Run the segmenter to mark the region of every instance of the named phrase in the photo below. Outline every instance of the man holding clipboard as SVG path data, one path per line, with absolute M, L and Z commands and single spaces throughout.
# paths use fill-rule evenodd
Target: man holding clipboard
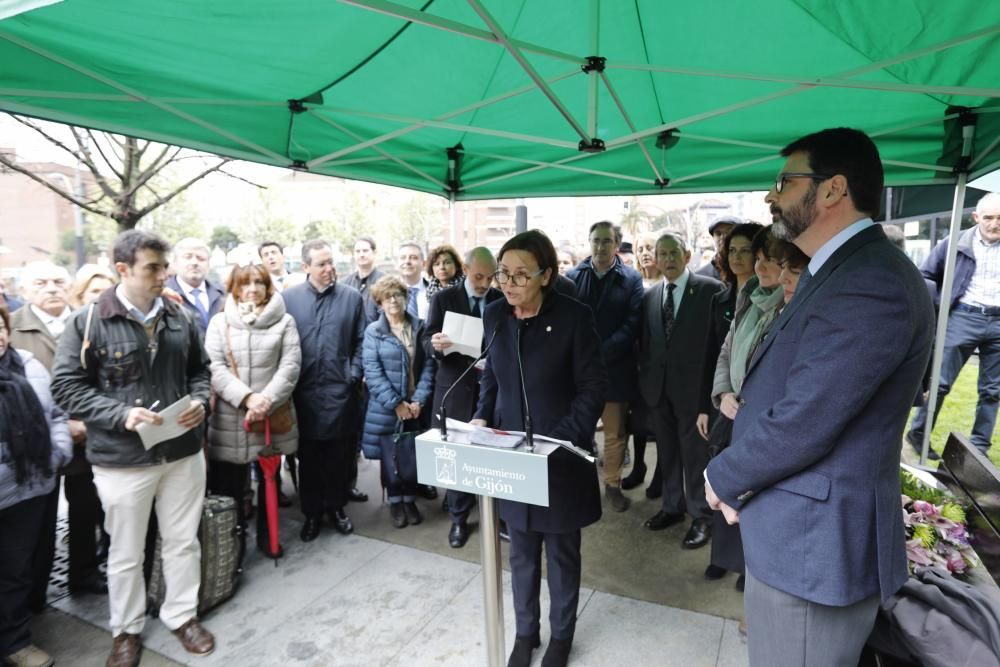
M 431 300 L 422 342 L 426 353 L 437 360 L 432 416 L 434 428 L 440 426 L 440 411 L 443 396 L 474 360 L 473 356 L 448 351 L 455 344 L 443 330 L 446 312 L 468 317 L 480 318 L 487 304 L 502 297 L 502 292 L 490 286 L 498 265 L 490 250 L 484 247 L 476 247 L 465 255 L 465 279 L 463 284 L 441 290 Z M 446 500 L 452 523 L 448 538 L 451 548 L 461 548 L 466 542 L 470 533 L 467 522 L 469 513 L 475 501 L 475 496 L 459 491 L 447 490 Z M 479 373 L 475 372 L 466 375 L 450 394 L 446 406 L 449 418 L 467 421 L 471 419 L 478 401 Z
M 106 516 L 105 524 L 112 537 L 108 559 L 110 624 L 114 640 L 108 666 L 139 665 L 146 604 L 143 570 L 145 535 L 154 501 L 161 535 L 166 594 L 159 617 L 191 653 L 203 655 L 214 650 L 214 638 L 196 618 L 201 574 L 201 551 L 197 536 L 206 484 L 205 460 L 201 450 L 210 383 L 209 363 L 197 325 L 181 306 L 161 297 L 167 278 L 167 243 L 154 234 L 131 229 L 118 235 L 113 253 L 121 284 L 104 292 L 95 303 L 74 313 L 60 339 L 53 371 L 52 394 L 63 410 L 88 424 L 87 457 L 93 466 L 95 482 Z M 148 409 L 155 406 L 165 411 L 168 417 Z M 147 432 L 142 439 L 137 432 L 141 425 Z M 177 402 L 188 396 L 186 405 Z

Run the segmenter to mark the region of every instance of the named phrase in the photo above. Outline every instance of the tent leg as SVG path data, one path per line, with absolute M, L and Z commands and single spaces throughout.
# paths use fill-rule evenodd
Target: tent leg
M 948 239 L 948 249 L 942 284 L 940 288 L 940 303 L 934 343 L 931 380 L 928 397 L 927 413 L 921 449 L 920 464 L 926 465 L 938 401 L 938 390 L 940 383 L 946 333 L 950 311 L 952 286 L 954 278 L 957 249 L 957 241 L 960 231 L 964 199 L 968 174 L 964 172 L 959 172 L 956 185 Z

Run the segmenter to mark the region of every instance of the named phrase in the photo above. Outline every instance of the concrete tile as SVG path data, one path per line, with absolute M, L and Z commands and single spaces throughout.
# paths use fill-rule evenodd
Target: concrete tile
M 35 615 L 32 621 L 32 641 L 50 654 L 58 665 L 71 665 L 75 667 L 104 667 L 112 644 L 111 637 L 107 631 L 56 609 L 48 609 L 42 613 Z M 141 661 L 142 667 L 176 667 L 178 663 L 150 650 L 144 650 Z
M 392 546 L 370 560 L 347 580 L 338 583 L 284 621 L 263 632 L 266 637 L 229 658 L 235 664 L 269 666 L 292 662 L 297 665 L 317 667 L 336 664 L 346 667 L 386 664 L 478 574 L 478 567 L 406 547 Z
M 248 553 L 245 571 L 240 588 L 234 597 L 206 615 L 203 620 L 206 627 L 217 637 L 215 653 L 197 660 L 199 665 L 230 664 L 236 654 L 258 644 L 270 642 L 274 637 L 274 629 L 292 624 L 319 599 L 346 581 L 391 547 L 387 544 L 352 535 L 345 537 L 326 530 L 315 542 L 303 543 L 297 536 L 298 528 L 294 527 L 294 537 L 282 535 L 285 554 L 276 567 L 273 560 L 266 559 L 257 551 Z M 155 621 L 147 624 L 144 637 L 147 646 L 182 661 L 191 659 L 162 623 Z
M 487 664 L 484 604 L 482 578 L 480 571 L 455 597 L 452 601 L 424 626 L 388 665 L 400 667 L 465 667 L 469 665 L 482 665 Z M 510 573 L 503 572 L 503 585 L 505 640 L 505 650 L 508 655 L 514 643 L 516 629 L 511 588 Z M 541 633 L 543 644 L 548 641 L 549 631 L 547 619 L 549 598 L 546 581 L 543 579 L 540 597 L 542 614 Z M 589 589 L 581 589 L 579 608 L 581 614 L 594 592 Z
M 571 661 L 574 665 L 600 667 L 617 664 L 628 665 L 656 665 L 662 667 L 714 667 L 717 659 L 724 621 L 720 618 L 603 593 L 595 592 L 578 621 Z
M 717 664 L 717 667 L 748 667 L 749 662 L 746 639 L 738 630 L 739 622 L 727 619 L 724 626 Z

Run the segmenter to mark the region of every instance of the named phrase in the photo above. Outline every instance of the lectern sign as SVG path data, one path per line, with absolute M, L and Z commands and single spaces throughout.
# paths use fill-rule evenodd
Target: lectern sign
M 448 441 L 443 441 L 438 430 L 434 429 L 418 436 L 416 440 L 418 479 L 420 483 L 486 496 L 548 507 L 548 469 L 547 456 L 523 451 L 519 448 L 509 449 L 470 444 L 466 433 L 452 433 Z

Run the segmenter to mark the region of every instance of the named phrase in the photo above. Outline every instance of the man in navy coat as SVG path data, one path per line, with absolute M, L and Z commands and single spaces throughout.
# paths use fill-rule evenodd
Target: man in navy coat
M 934 315 L 929 294 L 917 269 L 870 218 L 878 210 L 884 175 L 876 145 L 860 131 L 840 128 L 805 136 L 781 151 L 787 159 L 768 197 L 776 231 L 812 258 L 791 300 L 760 345 L 749 366 L 731 446 L 710 462 L 706 472 L 706 497 L 731 522 L 740 522 L 747 567 L 745 601 L 751 665 L 854 665 L 873 624 L 879 601 L 895 593 L 907 578 L 904 529 L 900 506 L 899 442 L 928 361 Z
M 592 308 L 601 342 L 602 357 L 609 376 L 608 389 L 602 413 L 604 440 L 603 468 L 605 484 L 605 494 L 613 510 L 623 512 L 629 507 L 629 500 L 621 493 L 621 473 L 627 441 L 626 420 L 629 402 L 633 400 L 637 381 L 637 364 L 635 350 L 639 330 L 644 290 L 640 273 L 624 265 L 616 252 L 622 240 L 620 232 L 611 222 L 602 221 L 592 224 L 589 233 L 592 255 L 566 273 L 566 277 L 575 282 L 578 289 L 578 299 Z

